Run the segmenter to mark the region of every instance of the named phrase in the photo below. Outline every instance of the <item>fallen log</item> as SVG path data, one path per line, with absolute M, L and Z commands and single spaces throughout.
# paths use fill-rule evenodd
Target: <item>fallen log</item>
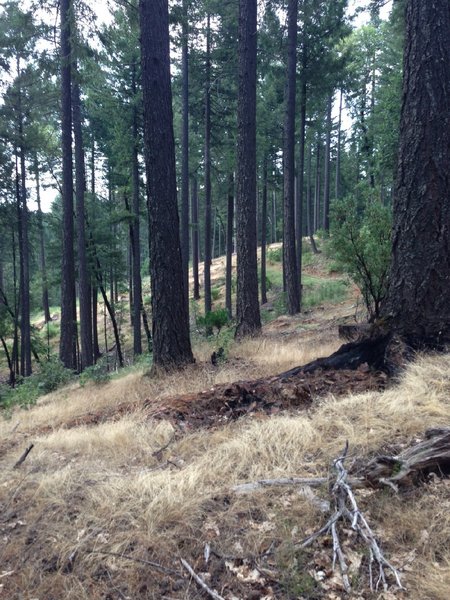
M 450 428 L 435 428 L 425 431 L 425 439 L 421 442 L 409 447 L 397 456 L 380 456 L 373 459 L 362 471 L 363 478 L 374 486 L 387 485 L 397 490 L 401 487 L 409 486 L 427 478 L 432 473 L 442 477 L 448 477 L 450 473 Z

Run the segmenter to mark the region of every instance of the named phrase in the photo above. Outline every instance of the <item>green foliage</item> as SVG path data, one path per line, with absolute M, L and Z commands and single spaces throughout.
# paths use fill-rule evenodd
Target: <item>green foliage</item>
M 40 396 L 51 392 L 68 383 L 74 376 L 73 372 L 65 368 L 58 359 L 52 357 L 48 360 L 40 363 L 39 368 L 36 373 L 18 383 L 16 387 L 3 386 L 0 390 L 0 407 L 7 408 L 13 405 L 27 406 L 35 403 Z
M 224 326 L 228 324 L 229 318 L 227 310 L 223 308 L 217 310 L 213 311 L 207 312 L 205 316 L 201 316 L 197 317 L 197 325 L 203 328 L 207 331 L 210 331 L 216 328 L 219 335 L 221 330 Z
M 221 293 L 221 288 L 219 287 L 214 287 L 211 289 L 211 293 L 212 301 L 216 302 L 219 298 Z
M 281 245 L 280 247 L 276 248 L 272 248 L 268 250 L 267 255 L 267 262 L 272 263 L 278 263 L 282 262 L 283 258 L 283 249 Z
M 391 249 L 391 210 L 373 197 L 373 193 L 366 191 L 358 202 L 357 196 L 351 196 L 341 201 L 335 203 L 332 209 L 332 237 L 330 246 L 335 260 L 353 280 L 361 291 L 370 319 L 373 320 L 379 316 L 381 304 L 385 296 L 386 292 Z
M 305 308 L 309 308 L 320 305 L 326 302 L 333 303 L 337 303 L 343 301 L 347 295 L 348 291 L 348 284 L 345 280 L 340 279 L 336 280 L 324 280 L 310 286 L 308 284 L 304 284 L 304 295 L 302 305 Z
M 111 377 L 111 374 L 108 370 L 108 364 L 104 361 L 100 361 L 96 364 L 87 368 L 80 374 L 79 379 L 80 386 L 84 387 L 89 381 L 96 385 L 102 385 L 110 381 Z

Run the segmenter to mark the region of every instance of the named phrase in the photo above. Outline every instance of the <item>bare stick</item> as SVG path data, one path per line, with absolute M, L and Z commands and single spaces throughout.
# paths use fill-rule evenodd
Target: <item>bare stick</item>
M 319 478 L 305 478 L 287 477 L 289 478 L 269 479 L 264 479 L 237 485 L 232 488 L 232 491 L 239 493 L 247 493 L 266 487 L 277 486 L 302 485 L 307 485 L 311 487 L 318 487 L 328 482 L 328 478 L 323 477 Z
M 144 564 L 164 574 L 171 575 L 178 577 L 182 577 L 182 574 L 179 572 L 163 566 L 157 563 L 143 559 L 137 558 L 124 554 L 106 551 L 96 550 L 86 550 L 87 553 L 92 554 L 97 554 L 115 557 L 124 559 L 129 560 L 135 562 Z
M 189 572 L 192 577 L 197 583 L 209 596 L 215 600 L 224 600 L 224 598 L 218 594 L 213 590 L 209 588 L 202 578 L 198 575 L 194 571 L 187 561 L 182 558 L 180 560 L 184 568 Z
M 13 469 L 20 467 L 20 465 L 24 462 L 28 455 L 30 453 L 34 446 L 34 444 L 31 444 L 23 453 L 17 462 L 14 464 Z

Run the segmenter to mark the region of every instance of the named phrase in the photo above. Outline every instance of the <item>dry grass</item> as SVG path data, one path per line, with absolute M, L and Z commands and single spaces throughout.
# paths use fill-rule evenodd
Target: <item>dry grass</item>
M 200 557 L 206 540 L 230 554 L 237 545 L 245 552 L 259 552 L 273 539 L 290 538 L 293 522 L 299 538 L 321 518 L 299 495 L 291 491 L 263 491 L 254 496 L 230 496 L 229 491 L 235 483 L 266 477 L 323 475 L 348 438 L 352 455 L 363 456 L 414 438 L 428 427 L 448 424 L 450 411 L 450 355 L 417 358 L 396 386 L 382 393 L 374 392 L 342 399 L 326 398 L 309 415 L 250 418 L 224 428 L 174 437 L 174 427 L 168 423 L 145 422 L 139 409 L 125 415 L 117 422 L 63 429 L 62 423 L 88 411 L 154 395 L 161 397 L 199 389 L 218 381 L 263 373 L 271 364 L 274 372 L 308 360 L 330 349 L 325 347 L 310 353 L 295 347 L 251 340 L 237 348 L 236 354 L 252 357 L 252 365 L 218 372 L 194 366 L 181 376 L 173 375 L 155 381 L 136 373 L 98 388 L 70 389 L 46 399 L 38 406 L 1 425 L 4 439 L 29 439 L 24 433 L 49 424 L 54 430 L 32 437 L 35 446 L 20 474 L 5 469 L 0 498 L 6 518 L 14 507 L 13 529 L 2 525 L 3 547 L 0 551 L 0 561 L 15 573 L 0 580 L 12 598 L 27 597 L 53 598 L 102 598 L 119 580 L 131 598 L 162 598 L 161 588 L 143 567 L 131 562 L 86 552 L 93 549 L 146 556 L 169 565 L 178 555 Z M 411 570 L 405 573 L 410 599 L 447 599 L 450 586 L 450 486 L 440 482 L 408 496 L 394 497 L 389 493 L 378 493 L 367 499 L 369 513 L 394 560 L 415 549 Z M 13 464 L 18 449 L 4 455 L 3 466 Z M 180 596 L 172 591 L 170 597 L 196 598 L 195 589 Z M 10 433 L 16 418 L 22 419 L 17 431 Z M 162 456 L 154 452 L 172 440 Z

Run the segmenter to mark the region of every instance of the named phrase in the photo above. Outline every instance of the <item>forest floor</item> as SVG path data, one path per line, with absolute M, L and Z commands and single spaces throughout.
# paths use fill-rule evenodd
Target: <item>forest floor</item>
M 344 299 L 312 303 L 305 313 L 295 317 L 277 316 L 274 299 L 267 308 L 262 336 L 236 344 L 223 333 L 211 342 L 195 336 L 196 364 L 178 373 L 149 376 L 144 369 L 135 369 L 102 385 L 74 383 L 41 399 L 32 408 L 14 410 L 0 424 L 0 599 L 52 600 L 69 599 L 112 600 L 127 599 L 190 600 L 214 597 L 200 588 L 180 562 L 184 558 L 212 591 L 225 600 L 351 598 L 378 599 L 448 600 L 450 585 L 450 481 L 436 478 L 397 494 L 391 489 L 354 489 L 355 496 L 389 561 L 400 571 L 403 591 L 388 576 L 388 589 L 370 592 L 367 550 L 349 526 L 341 531 L 341 544 L 347 558 L 352 591 L 346 595 L 338 567 L 334 571 L 332 537 L 325 535 L 303 550 L 299 543 L 328 520 L 321 502 L 297 485 L 264 488 L 238 494 L 235 485 L 267 478 L 328 476 L 333 461 L 349 441 L 348 470 L 378 454 L 395 454 L 421 438 L 427 428 L 450 424 L 450 355 L 419 356 L 394 380 L 364 368 L 350 372 L 322 372 L 303 378 L 304 401 L 281 396 L 275 402 L 255 401 L 238 404 L 228 403 L 226 391 L 237 382 L 263 379 L 331 353 L 339 347 L 337 324 L 354 320 L 356 292 L 349 286 Z M 334 279 L 322 257 L 307 266 L 308 284 L 318 289 L 317 279 Z M 212 366 L 209 355 L 219 344 L 226 345 L 225 359 Z M 19 468 L 13 467 L 29 445 L 34 447 Z M 323 501 L 330 498 L 326 484 L 315 492 Z M 219 262 L 213 268 L 217 282 L 223 278 L 223 268 Z M 275 267 L 269 275 L 278 285 Z

